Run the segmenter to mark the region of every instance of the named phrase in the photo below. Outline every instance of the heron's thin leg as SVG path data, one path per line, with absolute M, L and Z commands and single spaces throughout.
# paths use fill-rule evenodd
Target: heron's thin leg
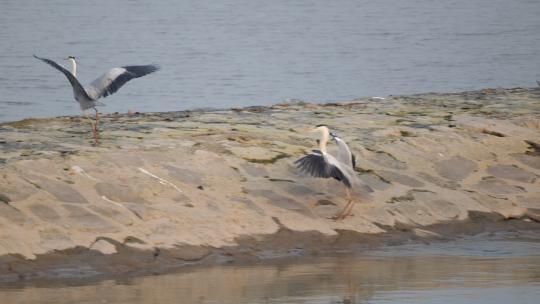
M 92 127 L 92 130 L 96 146 L 98 143 L 99 145 L 99 140 L 97 136 L 97 127 L 92 120 L 84 110 L 83 111 L 83 115 L 87 118 L 90 123 Z
M 343 218 L 347 217 L 347 216 L 351 215 L 352 210 L 355 202 L 352 200 L 349 189 L 348 188 L 346 189 L 348 200 L 348 204 L 346 207 L 342 216 L 343 216 Z
M 97 108 L 94 107 L 95 113 L 96 111 L 95 126 L 95 132 L 96 132 L 95 134 L 96 138 L 99 138 L 99 132 L 98 128 L 99 122 L 99 113 L 97 109 Z M 99 143 L 97 139 L 96 140 L 96 144 L 98 144 Z
M 88 119 L 88 120 L 92 126 L 92 130 L 94 130 L 94 123 L 90 117 L 89 117 L 88 113 L 85 113 L 87 112 L 83 110 L 82 112 L 84 117 L 87 119 Z
M 99 119 L 99 113 L 97 109 L 97 108 L 94 107 L 94 109 L 96 113 L 95 123 L 96 127 L 95 125 L 96 132 L 98 131 Z
M 339 220 L 341 220 L 347 217 L 351 213 L 354 202 L 351 198 L 349 188 L 346 188 L 346 194 L 348 203 L 347 204 L 342 210 L 342 211 L 335 215 L 332 219 Z

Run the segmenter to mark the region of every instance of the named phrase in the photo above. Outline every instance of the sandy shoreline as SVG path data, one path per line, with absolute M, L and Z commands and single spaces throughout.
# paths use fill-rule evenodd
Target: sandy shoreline
M 374 100 L 360 99 L 343 103 L 319 104 L 300 103 L 215 111 L 189 111 L 169 113 L 145 113 L 132 117 L 110 114 L 103 117 L 101 146 L 92 146 L 92 135 L 87 122 L 79 117 L 64 117 L 0 123 L 0 282 L 47 278 L 94 277 L 130 273 L 153 273 L 188 264 L 254 260 L 294 254 L 311 254 L 339 249 L 349 250 L 410 240 L 445 239 L 460 233 L 470 233 L 493 229 L 540 229 L 540 89 L 513 88 L 456 93 L 431 93 Z M 300 128 L 324 122 L 347 141 L 358 158 L 358 175 L 375 190 L 373 201 L 357 203 L 352 217 L 338 223 L 327 218 L 345 204 L 342 187 L 331 181 L 310 178 L 299 173 L 293 165 L 294 160 L 313 148 L 315 140 L 295 131 Z

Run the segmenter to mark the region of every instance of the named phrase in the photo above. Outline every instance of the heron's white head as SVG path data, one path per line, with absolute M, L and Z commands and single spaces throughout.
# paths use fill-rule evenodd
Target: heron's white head
M 319 144 L 319 149 L 324 152 L 326 151 L 326 145 L 328 141 L 329 137 L 329 130 L 327 126 L 323 124 L 319 124 L 312 128 L 307 128 L 305 131 L 308 133 L 319 133 L 321 138 L 317 140 L 318 146 Z
M 76 67 L 76 63 L 75 58 L 74 56 L 69 56 L 64 59 L 67 60 L 71 63 L 72 67 L 72 73 L 75 77 L 76 75 L 76 71 L 77 71 Z
M 73 56 L 69 56 L 63 59 L 69 61 L 72 63 L 76 62 L 75 61 L 75 57 Z
M 329 133 L 329 130 L 327 126 L 323 124 L 319 124 L 314 127 L 310 128 L 306 128 L 305 131 L 307 133 L 313 133 L 318 132 L 322 134 Z

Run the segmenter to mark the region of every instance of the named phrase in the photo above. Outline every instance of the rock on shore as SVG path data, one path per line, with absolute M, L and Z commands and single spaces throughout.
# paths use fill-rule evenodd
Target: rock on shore
M 359 246 L 389 239 L 398 231 L 410 237 L 430 238 L 464 230 L 471 224 L 515 219 L 537 228 L 540 218 L 540 89 L 514 88 L 443 94 L 432 93 L 409 96 L 391 96 L 385 99 L 360 99 L 349 102 L 327 104 L 293 103 L 219 111 L 200 111 L 140 114 L 135 116 L 103 115 L 101 127 L 101 144 L 94 147 L 89 122 L 79 117 L 63 117 L 48 119 L 29 119 L 0 125 L 0 281 L 51 276 L 87 276 L 160 269 L 205 260 L 220 261 L 224 259 L 261 258 L 348 246 Z M 311 178 L 300 173 L 292 162 L 316 147 L 315 137 L 299 133 L 299 129 L 324 123 L 348 142 L 356 158 L 359 177 L 376 190 L 371 201 L 360 199 L 353 209 L 354 216 L 338 222 L 327 219 L 346 204 L 343 187 L 335 181 Z

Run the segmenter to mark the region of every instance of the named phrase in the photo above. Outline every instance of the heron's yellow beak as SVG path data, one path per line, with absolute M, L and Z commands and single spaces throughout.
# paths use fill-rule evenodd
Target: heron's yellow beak
M 313 128 L 304 128 L 300 130 L 302 131 L 300 132 L 305 133 L 311 133 L 317 131 Z

